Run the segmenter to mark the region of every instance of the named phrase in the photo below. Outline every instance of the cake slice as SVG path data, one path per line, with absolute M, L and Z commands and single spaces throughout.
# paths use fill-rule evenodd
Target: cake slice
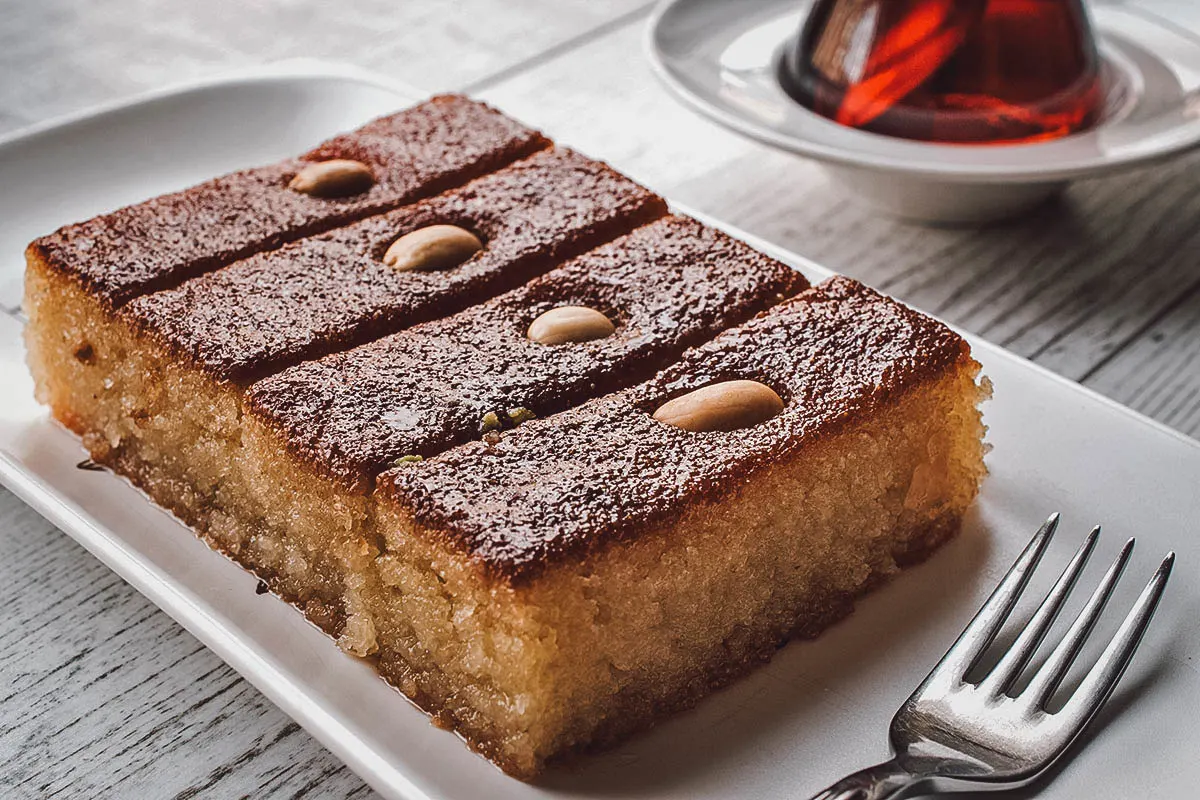
M 372 565 L 379 579 L 357 599 L 372 626 L 381 672 L 507 770 L 525 778 L 538 773 L 547 761 L 613 740 L 697 699 L 769 656 L 790 636 L 813 636 L 849 611 L 853 600 L 904 566 L 920 559 L 956 532 L 985 472 L 979 404 L 986 392 L 966 343 L 949 329 L 848 279 L 833 279 L 692 351 L 647 383 L 426 460 L 400 465 L 379 477 L 374 524 L 383 549 Z M 736 379 L 777 393 L 782 410 L 746 428 L 697 432 L 656 420 L 667 400 Z
M 235 173 L 62 228 L 30 244 L 26 258 L 44 271 L 68 278 L 109 308 L 118 308 L 139 295 L 163 289 L 246 256 L 444 191 L 549 146 L 548 139 L 483 104 L 459 96 L 439 96 L 335 138 L 294 160 Z M 296 183 L 297 175 L 329 161 L 355 161 L 362 171 L 327 191 Z

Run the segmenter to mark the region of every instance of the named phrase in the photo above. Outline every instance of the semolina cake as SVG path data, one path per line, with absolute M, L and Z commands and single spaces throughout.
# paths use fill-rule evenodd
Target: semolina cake
M 700 222 L 670 213 L 662 198 L 615 171 L 466 98 L 444 95 L 330 140 L 297 160 L 239 173 L 64 228 L 29 245 L 26 278 L 27 349 L 38 397 L 98 461 L 127 477 L 300 610 L 352 655 L 371 657 L 384 678 L 512 775 L 528 780 L 572 754 L 613 742 L 706 695 L 764 659 L 791 636 L 813 636 L 849 611 L 854 599 L 955 534 L 984 474 L 980 403 L 987 390 L 966 343 L 947 327 L 846 278 L 811 287 L 797 272 Z
M 770 655 L 791 636 L 813 636 L 849 611 L 854 599 L 905 565 L 921 559 L 955 532 L 984 475 L 978 369 L 966 343 L 949 329 L 848 279 L 835 278 L 692 350 L 646 383 L 422 461 L 400 465 L 379 477 L 374 525 L 385 544 L 376 563 L 380 584 L 358 602 L 374 629 L 381 672 L 514 774 L 535 775 L 549 758 L 614 740 L 704 695 Z M 664 402 L 699 389 L 749 379 L 776 392 L 783 409 L 758 424 L 730 431 L 691 431 L 654 419 Z

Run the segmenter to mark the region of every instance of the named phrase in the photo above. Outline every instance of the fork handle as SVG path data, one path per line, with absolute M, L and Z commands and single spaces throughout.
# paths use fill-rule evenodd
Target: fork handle
M 894 759 L 883 763 L 861 770 L 846 777 L 814 796 L 810 800 L 897 800 L 905 796 L 917 781 L 914 775 L 903 769 Z

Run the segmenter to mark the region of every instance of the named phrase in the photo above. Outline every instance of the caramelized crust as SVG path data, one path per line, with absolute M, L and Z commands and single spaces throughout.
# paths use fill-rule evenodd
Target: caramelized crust
M 603 164 L 562 148 L 546 151 L 441 196 L 302 241 L 273 252 L 261 254 L 184 283 L 176 289 L 139 298 L 121 311 L 131 324 L 218 378 L 244 383 L 302 361 L 365 342 L 417 323 L 446 315 L 518 285 L 569 258 L 666 213 L 662 199 Z M 484 249 L 460 266 L 444 271 L 399 272 L 381 262 L 383 253 L 397 237 L 432 224 L 453 224 L 475 232 L 485 243 Z
M 486 304 L 314 362 L 304 363 L 253 385 L 247 395 L 247 408 L 277 431 L 287 448 L 326 474 L 362 488 L 391 461 L 404 455 L 428 456 L 479 436 L 482 417 L 492 411 L 505 420 L 507 411 L 520 406 L 544 417 L 589 398 L 644 380 L 686 348 L 701 343 L 808 285 L 799 273 L 737 241 L 688 218 L 668 217 L 639 229 Z M 618 324 L 616 332 L 607 338 L 575 344 L 547 345 L 531 342 L 525 335 L 531 321 L 547 310 L 564 305 L 583 305 L 602 311 Z
M 186 279 L 263 250 L 444 191 L 548 146 L 546 138 L 480 103 L 450 95 L 435 98 L 328 141 L 298 159 L 238 172 L 65 227 L 30 244 L 30 256 L 71 277 L 111 307 L 120 307 L 137 296 L 177 285 Z M 306 162 L 350 158 L 370 165 L 377 183 L 365 193 L 345 199 L 322 199 L 288 190 L 288 183 Z
M 667 525 L 697 503 L 713 503 L 738 492 L 757 472 L 877 412 L 912 389 L 971 362 L 968 344 L 947 327 L 846 278 L 834 278 L 689 352 L 649 382 L 510 431 L 496 444 L 473 442 L 425 462 L 402 465 L 379 476 L 379 491 L 423 528 L 445 536 L 493 576 L 517 585 L 561 564 L 573 563 L 610 540 L 634 538 L 647 529 Z M 692 433 L 652 420 L 651 413 L 669 398 L 714 382 L 741 378 L 758 380 L 774 388 L 787 404 L 780 415 L 755 427 L 728 433 Z

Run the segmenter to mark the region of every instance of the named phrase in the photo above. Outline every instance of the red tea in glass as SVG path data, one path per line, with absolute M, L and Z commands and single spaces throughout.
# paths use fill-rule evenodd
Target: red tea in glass
M 817 0 L 798 37 L 785 53 L 779 74 L 784 88 L 800 103 L 844 125 L 902 138 L 955 143 L 1020 143 L 1057 138 L 1088 127 L 1098 119 L 1103 97 L 1099 60 L 1088 18 L 1079 0 Z

